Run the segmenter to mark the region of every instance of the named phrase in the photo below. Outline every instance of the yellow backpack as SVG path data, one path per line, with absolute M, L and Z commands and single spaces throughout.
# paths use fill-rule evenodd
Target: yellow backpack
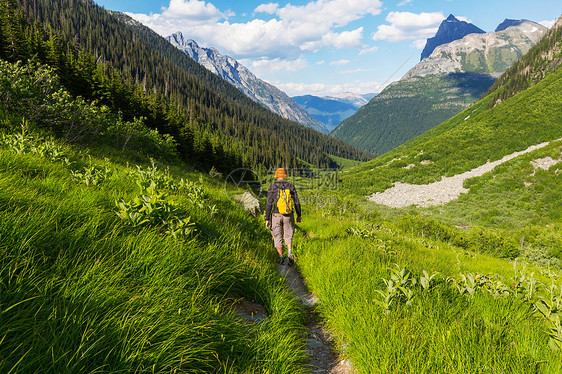
M 289 189 L 279 189 L 278 194 L 277 207 L 280 214 L 291 214 L 293 210 L 293 206 L 291 194 Z

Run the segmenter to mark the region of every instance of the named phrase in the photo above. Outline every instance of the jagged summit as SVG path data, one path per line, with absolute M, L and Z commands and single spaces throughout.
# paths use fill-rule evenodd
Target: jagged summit
M 468 72 L 482 74 L 488 74 L 497 77 L 516 61 L 541 39 L 547 30 L 543 25 L 527 20 L 520 20 L 517 25 L 512 24 L 501 31 L 486 33 L 473 33 L 462 38 L 436 47 L 432 54 L 419 63 L 404 75 L 403 80 L 416 76 L 424 76 L 432 74 L 455 73 L 461 73 Z
M 232 57 L 222 55 L 214 48 L 207 48 L 201 47 L 193 40 L 189 39 L 185 39 L 181 32 L 176 32 L 166 38 L 170 43 L 185 53 L 201 65 L 236 87 L 247 96 L 285 118 L 299 123 L 303 125 L 314 129 L 325 134 L 329 132 L 321 123 L 316 120 L 292 99 L 276 87 L 258 78 L 248 69 Z
M 428 39 L 421 55 L 421 60 L 430 56 L 434 49 L 439 46 L 460 39 L 469 34 L 476 33 L 485 33 L 485 32 L 471 23 L 458 20 L 454 15 L 450 14 L 440 25 L 438 30 L 435 36 Z
M 503 22 L 499 24 L 495 31 L 496 32 L 502 31 L 512 26 L 518 26 L 522 24 L 524 22 L 529 21 L 525 19 L 520 20 L 508 19 L 506 18 Z

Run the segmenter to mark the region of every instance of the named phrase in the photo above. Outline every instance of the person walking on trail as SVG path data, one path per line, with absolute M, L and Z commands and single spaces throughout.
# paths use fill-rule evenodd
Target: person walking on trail
M 271 184 L 268 190 L 267 200 L 265 214 L 265 224 L 267 229 L 271 230 L 275 247 L 279 256 L 279 263 L 283 264 L 285 260 L 283 253 L 283 239 L 288 249 L 288 266 L 294 265 L 294 256 L 292 252 L 292 241 L 295 225 L 294 212 L 297 216 L 296 222 L 302 222 L 300 202 L 294 185 L 284 180 L 287 176 L 285 169 L 280 168 L 275 171 L 275 177 L 277 181 Z

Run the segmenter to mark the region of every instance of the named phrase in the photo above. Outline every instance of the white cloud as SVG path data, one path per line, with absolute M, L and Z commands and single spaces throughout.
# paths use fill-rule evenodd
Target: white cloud
M 367 81 L 358 81 L 342 84 L 307 83 L 292 83 L 270 82 L 271 83 L 292 97 L 307 94 L 319 96 L 331 96 L 340 94 L 343 92 L 351 92 L 357 94 L 363 94 L 377 92 L 381 92 L 385 86 L 383 83 L 376 81 Z
M 369 48 L 365 47 L 359 53 L 360 56 L 370 53 L 375 52 L 378 50 L 378 46 L 374 46 Z
M 199 20 L 218 19 L 223 16 L 213 4 L 209 3 L 205 3 L 205 1 L 193 0 L 171 0 L 168 8 L 163 11 L 162 16 L 168 18 Z
M 417 14 L 409 12 L 390 12 L 386 19 L 391 25 L 382 25 L 378 26 L 377 31 L 371 35 L 373 40 L 385 40 L 391 42 L 399 42 L 409 40 L 417 40 L 434 36 L 437 31 L 440 24 L 445 18 L 441 12 L 423 13 Z
M 316 0 L 297 6 L 289 4 L 280 8 L 277 3 L 262 4 L 255 8 L 255 12 L 274 15 L 273 19 L 265 20 L 257 18 L 245 23 L 229 23 L 229 13 L 221 12 L 211 3 L 200 0 L 170 0 L 170 5 L 160 14 L 128 14 L 133 18 L 151 28 L 164 37 L 181 30 L 186 38 L 194 39 L 203 45 L 215 47 L 223 53 L 232 55 L 238 58 L 249 57 L 260 58 L 264 57 L 271 58 L 294 59 L 303 51 L 317 51 L 324 47 L 347 48 L 362 48 L 363 28 L 360 27 L 350 31 L 341 31 L 337 29 L 366 16 L 380 14 L 382 7 L 381 0 Z
M 548 28 L 552 28 L 556 22 L 556 20 L 546 20 L 538 22 L 538 23 Z
M 297 71 L 305 69 L 308 65 L 307 61 L 303 59 L 286 60 L 278 58 L 271 59 L 263 58 L 258 60 L 252 60 L 248 59 L 240 60 L 240 64 L 241 63 L 249 68 L 252 72 L 258 76 L 262 76 L 271 73 L 279 71 Z
M 396 5 L 398 6 L 404 6 L 411 3 L 414 0 L 403 0 L 398 4 Z
M 324 60 L 322 60 L 315 63 L 318 65 L 325 65 L 326 63 L 326 61 Z
M 425 46 L 427 42 L 427 40 L 425 39 L 416 39 L 412 44 L 413 47 L 417 49 L 422 50 Z
M 279 6 L 279 4 L 277 3 L 270 3 L 266 4 L 261 4 L 253 11 L 257 13 L 261 13 L 274 14 L 277 10 Z
M 380 0 L 319 0 L 312 1 L 303 6 L 296 6 L 289 4 L 278 10 L 277 14 L 282 19 L 302 24 L 323 25 L 329 25 L 339 27 L 344 26 L 351 22 L 359 19 L 368 14 L 377 15 L 381 13 L 382 3 Z
M 333 66 L 337 66 L 346 65 L 350 63 L 351 61 L 346 59 L 342 59 L 340 60 L 331 62 L 330 65 Z

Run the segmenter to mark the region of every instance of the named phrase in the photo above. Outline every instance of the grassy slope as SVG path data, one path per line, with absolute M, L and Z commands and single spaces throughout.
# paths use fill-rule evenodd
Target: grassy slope
M 431 75 L 423 77 L 417 77 L 397 82 L 387 88 L 383 92 L 357 111 L 354 115 L 343 121 L 332 133 L 334 137 L 339 138 L 357 147 L 379 154 L 384 153 L 412 139 L 457 114 L 474 102 L 492 85 L 494 79 L 488 75 L 468 74 L 449 74 L 447 75 Z
M 562 69 L 551 73 L 540 82 L 492 109 L 488 109 L 489 96 L 485 98 L 456 116 L 405 144 L 381 156 L 354 169 L 344 181 L 345 186 L 360 194 L 368 194 L 388 188 L 396 181 L 420 184 L 429 183 L 437 180 L 444 175 L 455 175 L 484 164 L 488 160 L 493 161 L 513 152 L 522 150 L 531 145 L 562 138 L 562 113 L 559 109 L 562 104 Z M 403 169 L 408 164 L 415 164 L 414 169 Z M 431 161 L 430 165 L 420 165 L 425 160 Z
M 311 288 L 321 301 L 320 310 L 342 349 L 361 373 L 407 372 L 412 373 L 558 373 L 562 371 L 562 328 L 559 321 L 562 302 L 560 264 L 562 243 L 561 162 L 545 170 L 534 170 L 531 161 L 548 156 L 560 160 L 562 142 L 554 141 L 549 146 L 509 161 L 481 177 L 468 180 L 469 193 L 446 205 L 424 209 L 413 208 L 395 209 L 353 202 L 362 195 L 384 190 L 397 181 L 421 184 L 433 182 L 444 175 L 455 175 L 536 144 L 562 138 L 562 69 L 548 72 L 540 82 L 491 109 L 491 95 L 451 119 L 392 151 L 342 174 L 341 196 L 332 198 L 333 206 L 316 200 L 316 207 L 304 207 L 311 212 L 302 225 L 304 234 L 298 242 L 299 265 Z M 425 271 L 438 274 L 428 289 L 422 286 Z M 415 285 L 408 281 L 399 289 L 399 269 L 408 277 L 417 279 Z M 544 314 L 540 311 L 545 300 L 552 300 L 555 312 Z
M 34 153 L 18 154 L 0 147 L 0 345 L 0 372 L 174 372 L 301 373 L 302 343 L 299 332 L 302 328 L 300 309 L 286 290 L 274 268 L 269 245 L 270 238 L 256 219 L 250 217 L 227 198 L 222 183 L 214 183 L 176 168 L 174 180 L 181 176 L 193 181 L 206 195 L 201 207 L 184 194 L 167 192 L 190 217 L 198 233 L 186 240 L 176 240 L 159 227 L 134 228 L 121 221 L 114 212 L 116 198 L 131 199 L 138 194 L 138 188 L 129 173 L 137 169 L 94 158 L 90 160 L 72 149 L 64 151 L 76 164 L 69 166 L 49 161 Z M 267 324 L 250 326 L 235 315 L 233 304 L 239 298 L 255 300 L 265 306 L 270 314 Z M 90 163 L 107 166 L 114 172 L 99 185 L 89 186 L 71 181 L 70 169 L 79 170 Z M 210 213 L 214 204 L 217 213 Z
M 337 214 L 326 208 L 316 210 L 308 205 L 305 220 L 301 225 L 303 235 L 298 238 L 296 249 L 299 267 L 306 278 L 309 286 L 321 301 L 319 309 L 328 326 L 336 336 L 338 344 L 360 373 L 472 373 L 495 372 L 518 373 L 558 373 L 561 369 L 561 351 L 550 348 L 546 325 L 543 319 L 534 316 L 528 303 L 519 296 L 494 296 L 482 289 L 471 296 L 467 293 L 461 295 L 450 279 L 457 279 L 463 286 L 462 277 L 479 274 L 495 282 L 499 280 L 504 284 L 515 284 L 523 273 L 529 280 L 532 274 L 544 285 L 541 292 L 561 275 L 556 272 L 468 251 L 445 242 L 426 237 L 419 231 L 399 228 L 393 224 L 354 213 Z M 404 288 L 413 290 L 412 303 L 407 304 L 401 290 L 393 297 L 388 312 L 378 304 L 384 299 L 379 292 L 386 293 L 387 286 L 382 279 L 391 280 L 392 270 L 407 268 L 411 275 L 419 280 L 425 269 L 429 274 L 438 273 L 429 291 L 410 284 Z M 562 285 L 558 285 L 557 292 L 562 292 Z M 358 235 L 356 230 L 364 230 Z

